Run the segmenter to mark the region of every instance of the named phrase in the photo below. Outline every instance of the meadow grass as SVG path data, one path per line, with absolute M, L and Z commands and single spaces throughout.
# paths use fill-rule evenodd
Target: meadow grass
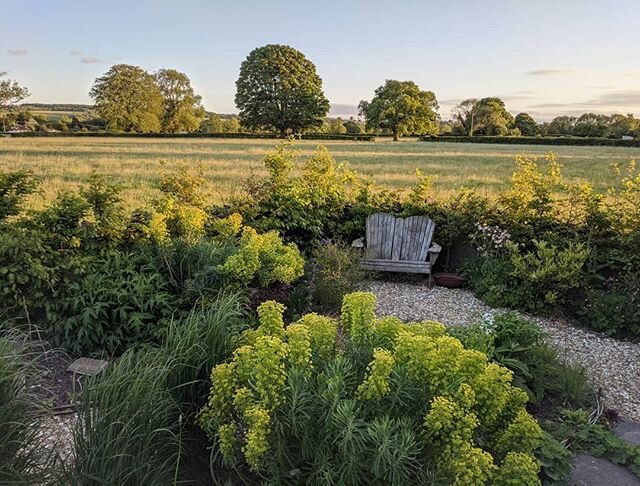
M 267 174 L 261 163 L 263 155 L 275 146 L 276 140 L 183 139 L 97 138 L 0 138 L 0 170 L 29 169 L 43 178 L 42 192 L 30 201 L 31 207 L 39 207 L 61 190 L 72 189 L 85 182 L 93 172 L 109 175 L 124 185 L 124 199 L 130 207 L 143 205 L 158 194 L 156 187 L 160 173 L 183 168 L 201 169 L 208 182 L 207 190 L 213 202 L 221 202 L 240 189 L 242 180 L 249 176 Z M 615 175 L 611 168 L 612 163 L 626 164 L 631 158 L 640 158 L 640 148 L 612 147 L 535 146 L 480 144 L 433 143 L 406 140 L 396 143 L 384 139 L 373 142 L 328 141 L 300 141 L 295 144 L 302 155 L 310 155 L 319 144 L 325 145 L 339 162 L 348 161 L 353 169 L 381 184 L 407 190 L 415 181 L 415 169 L 434 176 L 434 196 L 442 196 L 462 186 L 473 188 L 484 194 L 491 195 L 507 186 L 516 155 L 524 153 L 542 157 L 552 151 L 558 155 L 569 181 L 590 181 L 601 191 L 616 181 Z

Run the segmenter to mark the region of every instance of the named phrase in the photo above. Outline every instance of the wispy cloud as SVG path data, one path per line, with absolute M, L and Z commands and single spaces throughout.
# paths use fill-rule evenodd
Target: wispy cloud
M 8 49 L 6 50 L 7 54 L 8 54 L 12 56 L 24 56 L 28 54 L 28 50 L 26 49 Z
M 103 64 L 107 62 L 107 60 L 101 58 L 93 57 L 83 57 L 85 56 L 81 57 L 80 62 L 83 64 Z
M 76 49 L 69 50 L 69 55 L 75 57 L 79 57 L 79 62 L 82 64 L 109 64 L 120 58 L 118 57 L 106 57 L 90 55 L 84 51 Z
M 586 102 L 587 105 L 598 106 L 612 106 L 624 108 L 633 106 L 635 107 L 640 106 L 640 90 L 623 90 L 625 91 L 620 91 L 603 94 Z
M 571 75 L 576 74 L 576 70 L 566 69 L 540 69 L 538 70 L 533 70 L 526 73 L 527 75 L 532 76 L 546 76 L 567 75 Z

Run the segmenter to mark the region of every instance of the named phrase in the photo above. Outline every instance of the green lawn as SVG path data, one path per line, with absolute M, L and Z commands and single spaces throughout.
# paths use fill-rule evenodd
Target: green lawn
M 125 185 L 125 199 L 132 205 L 139 205 L 157 192 L 153 187 L 160 171 L 180 167 L 201 167 L 208 181 L 211 197 L 219 201 L 238 190 L 242 179 L 252 174 L 265 174 L 260 158 L 278 142 L 271 140 L 187 139 L 89 138 L 0 138 L 0 168 L 4 170 L 23 168 L 32 170 L 43 178 L 43 192 L 31 202 L 36 207 L 60 190 L 76 186 L 84 181 L 94 171 L 110 175 Z M 598 189 L 604 189 L 616 179 L 610 167 L 612 163 L 626 164 L 631 158 L 640 158 L 640 148 L 556 146 L 552 147 L 475 144 L 431 143 L 409 140 L 398 142 L 381 140 L 374 142 L 327 141 L 323 143 L 338 161 L 348 161 L 354 169 L 373 178 L 380 183 L 399 188 L 407 188 L 415 181 L 414 172 L 419 168 L 423 173 L 435 176 L 434 190 L 437 195 L 443 195 L 461 186 L 469 186 L 489 195 L 505 186 L 514 167 L 514 157 L 522 152 L 542 156 L 551 151 L 557 153 L 569 180 L 590 180 Z M 310 154 L 321 142 L 303 141 L 296 144 L 302 154 Z

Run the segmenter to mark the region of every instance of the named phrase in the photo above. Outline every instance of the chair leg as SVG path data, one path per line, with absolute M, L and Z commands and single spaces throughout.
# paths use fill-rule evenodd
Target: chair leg
M 432 287 L 432 275 L 433 274 L 429 273 L 428 286 L 429 289 L 433 288 Z

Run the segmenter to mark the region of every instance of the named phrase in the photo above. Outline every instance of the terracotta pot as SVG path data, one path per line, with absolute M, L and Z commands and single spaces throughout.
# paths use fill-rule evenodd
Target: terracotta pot
M 462 276 L 452 273 L 434 273 L 433 278 L 436 284 L 436 285 L 448 288 L 460 288 L 464 286 L 465 280 Z

